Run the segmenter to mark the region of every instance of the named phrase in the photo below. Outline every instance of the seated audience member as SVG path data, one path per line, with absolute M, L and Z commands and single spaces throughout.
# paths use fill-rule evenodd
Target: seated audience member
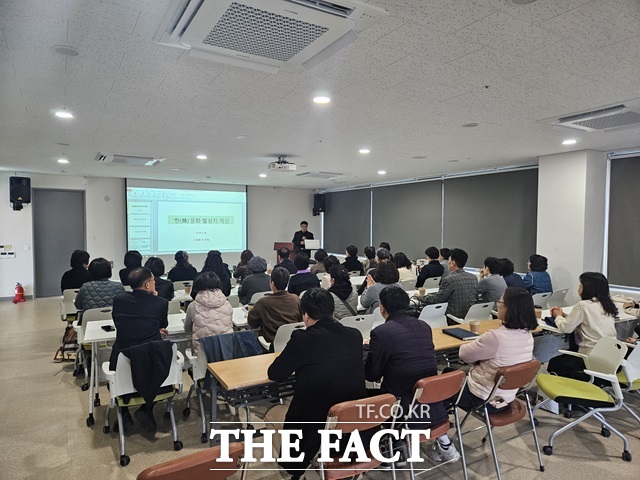
M 67 289 L 78 289 L 85 283 L 91 281 L 91 277 L 87 270 L 90 256 L 85 250 L 75 250 L 72 254 L 70 260 L 71 269 L 64 273 L 61 279 L 61 291 L 62 293 Z
M 498 273 L 500 269 L 500 263 L 498 259 L 494 257 L 486 257 L 484 261 L 484 267 L 480 271 L 480 279 L 477 286 L 478 294 L 479 299 L 483 302 L 497 302 L 503 294 L 507 287 L 506 283 L 503 277 Z
M 640 317 L 640 306 L 637 302 L 634 301 L 630 302 L 626 302 L 623 304 L 624 312 L 635 317 Z M 640 337 L 640 324 L 635 326 L 634 331 L 637 336 Z M 637 339 L 630 337 L 625 340 L 629 343 L 637 343 Z
M 349 245 L 346 249 L 346 258 L 342 265 L 346 268 L 348 272 L 357 271 L 359 276 L 364 275 L 364 271 L 361 263 L 358 259 L 358 248 L 354 245 Z
M 300 300 L 301 308 L 306 329 L 295 330 L 285 348 L 268 369 L 268 378 L 280 383 L 295 373 L 294 394 L 284 420 L 284 430 L 303 430 L 297 449 L 291 449 L 291 457 L 297 457 L 301 451 L 305 456 L 302 462 L 280 462 L 281 466 L 291 474 L 293 479 L 300 478 L 320 447 L 320 435 L 317 430 L 326 421 L 327 413 L 332 406 L 341 402 L 363 398 L 367 396 L 362 355 L 362 336 L 358 330 L 341 325 L 333 319 L 334 303 L 332 294 L 320 288 L 315 288 L 308 291 Z
M 88 268 L 89 273 L 94 280 L 84 283 L 80 288 L 74 302 L 75 307 L 80 311 L 96 308 L 102 308 L 112 306 L 115 295 L 125 291 L 121 283 L 113 282 L 109 280 L 112 275 L 112 270 L 109 261 L 100 257 L 91 261 Z
M 380 264 L 385 263 L 391 262 L 392 258 L 390 251 L 383 247 L 381 247 L 376 250 L 376 267 L 368 270 L 366 274 L 372 276 L 375 281 L 376 275 L 375 273 Z M 362 295 L 367 287 L 367 283 L 365 280 L 358 289 L 358 295 Z
M 320 286 L 326 290 L 330 289 L 331 283 L 331 277 L 329 273 L 332 268 L 336 266 L 340 266 L 340 263 L 337 257 L 333 255 L 329 255 L 323 262 L 325 269 L 325 273 L 321 281 L 321 285 Z
M 425 254 L 427 257 L 428 263 L 424 266 L 423 266 L 417 279 L 415 287 L 418 288 L 422 287 L 427 278 L 439 277 L 443 277 L 444 268 L 438 260 L 439 252 L 435 246 L 431 246 L 425 250 Z
M 187 309 L 184 325 L 185 332 L 192 333 L 192 352 L 198 356 L 199 346 L 198 339 L 213 335 L 219 335 L 233 332 L 233 309 L 221 289 L 222 284 L 218 276 L 213 272 L 205 272 L 198 275 L 194 280 L 191 292 L 194 301 L 190 303 Z
M 299 296 L 303 291 L 320 286 L 320 282 L 316 274 L 311 273 L 309 269 L 309 257 L 304 252 L 300 251 L 294 256 L 294 264 L 297 270 L 296 275 L 292 276 L 289 281 L 288 292 Z
M 221 285 L 221 289 L 225 296 L 229 296 L 231 292 L 231 286 L 229 270 L 224 265 L 220 252 L 216 251 L 210 251 L 207 255 L 202 271 L 199 273 L 212 272 L 218 276 Z
M 391 257 L 391 253 L 390 244 L 387 242 L 381 242 L 379 246 L 379 248 L 385 248 L 390 254 Z
M 442 275 L 442 279 L 450 273 L 449 266 L 448 262 L 449 262 L 451 250 L 448 248 L 444 247 L 440 249 L 439 263 L 443 266 L 444 270 Z
M 363 269 L 365 272 L 376 267 L 377 263 L 375 259 L 376 253 L 376 249 L 372 246 L 366 246 L 363 251 L 366 258 L 362 262 Z
M 233 277 L 237 279 L 237 283 L 241 284 L 244 279 L 251 274 L 248 263 L 253 256 L 252 251 L 247 249 L 242 252 L 240 257 L 240 261 L 237 265 L 236 269 L 233 273 Z
M 278 262 L 274 268 L 280 267 L 288 270 L 292 274 L 294 274 L 298 271 L 294 264 L 289 258 L 290 252 L 288 248 L 284 247 L 277 250 L 277 258 Z
M 500 258 L 499 261 L 499 272 L 503 277 L 508 287 L 523 288 L 527 289 L 524 281 L 520 275 L 514 272 L 514 265 L 512 261 L 507 258 Z
M 551 292 L 553 291 L 550 277 L 547 271 L 548 265 L 548 261 L 546 257 L 536 254 L 530 256 L 528 263 L 529 272 L 523 278 L 526 287 L 532 294 Z
M 330 273 L 331 281 L 331 285 L 328 290 L 333 296 L 335 305 L 334 318 L 339 320 L 345 317 L 357 315 L 358 297 L 357 293 L 351 283 L 349 274 L 347 270 L 344 266 L 336 266 L 331 268 Z
M 399 275 L 398 270 L 393 262 L 387 261 L 379 264 L 375 272 L 375 280 L 370 273 L 366 278 L 367 287 L 360 299 L 360 303 L 366 310 L 367 315 L 371 313 L 379 306 L 379 296 L 381 291 L 385 288 L 391 286 L 402 288 L 399 282 Z
M 500 368 L 514 365 L 532 360 L 534 343 L 531 331 L 536 329 L 538 325 L 531 296 L 525 289 L 515 288 L 508 288 L 498 302 L 498 318 L 504 323 L 500 328 L 490 330 L 474 340 L 461 346 L 459 350 L 460 359 L 472 365 L 468 375 L 468 381 L 458 403 L 461 408 L 468 411 L 482 404 L 489 396 L 494 386 L 496 373 Z M 428 453 L 431 458 L 439 462 L 460 458 L 458 453 L 446 434 L 438 438 Z M 517 391 L 498 389 L 494 398 L 488 406 L 489 413 L 493 413 L 506 409 L 510 403 L 514 401 Z M 447 368 L 443 372 L 454 370 Z
M 325 249 L 317 249 L 314 254 L 314 258 L 317 262 L 311 268 L 311 272 L 317 275 L 317 274 L 322 273 L 326 273 L 323 261 L 327 258 L 328 255 Z
M 254 256 L 249 262 L 249 267 L 252 273 L 250 276 L 246 277 L 239 289 L 238 292 L 239 299 L 242 304 L 249 304 L 254 293 L 269 291 L 270 289 L 270 277 L 265 272 L 267 268 L 267 263 L 261 256 Z
M 273 293 L 267 295 L 258 300 L 248 314 L 247 320 L 250 327 L 254 329 L 259 328 L 259 334 L 264 337 L 267 342 L 272 343 L 277 330 L 281 325 L 302 322 L 302 316 L 299 297 L 286 291 L 291 275 L 285 268 L 278 267 L 273 270 L 271 275 L 270 288 Z
M 459 318 L 464 318 L 472 305 L 476 303 L 477 287 L 478 281 L 476 276 L 463 270 L 468 259 L 468 255 L 464 250 L 456 248 L 450 251 L 449 268 L 450 274 L 442 279 L 437 293 L 427 295 L 422 297 L 418 297 L 421 302 L 428 304 L 448 303 L 446 314 L 451 314 Z
M 190 281 L 194 280 L 198 273 L 195 267 L 192 266 L 189 262 L 189 257 L 187 251 L 177 251 L 174 257 L 177 264 L 168 272 L 168 280 L 173 282 L 182 281 Z
M 408 281 L 416 282 L 416 276 L 412 262 L 403 252 L 398 252 L 393 256 L 393 261 L 397 268 L 399 272 L 399 281 L 401 282 Z
M 136 268 L 142 267 L 142 260 L 143 258 L 139 251 L 134 250 L 130 250 L 125 253 L 124 262 L 125 268 L 119 271 L 119 275 L 121 282 L 123 286 L 128 286 L 129 284 L 128 276 L 131 271 Z
M 153 341 L 159 341 L 168 335 L 167 329 L 168 323 L 168 301 L 156 295 L 154 274 L 147 268 L 140 267 L 132 270 L 129 274 L 129 278 L 132 291 L 120 293 L 114 297 L 112 315 L 116 330 L 116 337 L 110 357 L 110 370 L 115 370 L 119 353 L 127 348 Z M 135 417 L 147 430 L 156 430 L 156 424 L 153 414 L 153 409 L 144 404 L 135 413 Z M 123 412 L 123 426 L 124 430 L 134 423 L 126 406 Z
M 365 356 L 365 378 L 369 381 L 376 382 L 382 380 L 380 393 L 391 393 L 400 399 L 403 412 L 408 413 L 414 387 L 417 381 L 425 377 L 437 375 L 437 364 L 431 328 L 428 324 L 408 314 L 410 300 L 408 295 L 401 287 L 385 287 L 380 294 L 380 311 L 386 322 L 371 331 L 369 344 L 364 346 Z M 417 408 L 408 422 L 420 424 L 416 428 L 429 428 L 429 424 L 439 424 L 447 418 L 447 411 L 442 402 L 430 404 L 429 410 Z
M 555 306 L 551 307 L 551 315 L 555 320 L 556 327 L 563 333 L 568 334 L 572 333 L 580 354 L 588 355 L 602 337 L 618 338 L 614 323 L 618 310 L 610 296 L 608 282 L 605 276 L 596 272 L 586 272 L 579 276 L 578 293 L 581 299 L 572 309 L 569 314 L 565 314 L 562 308 Z M 560 376 L 588 381 L 590 377 L 583 372 L 585 365 L 582 358 L 564 354 L 552 358 L 549 362 L 547 370 Z
M 165 273 L 165 268 L 163 260 L 158 257 L 151 257 L 146 261 L 144 266 L 150 270 L 154 275 L 156 292 L 157 291 L 160 297 L 170 301 L 175 297 L 173 282 L 159 278 Z

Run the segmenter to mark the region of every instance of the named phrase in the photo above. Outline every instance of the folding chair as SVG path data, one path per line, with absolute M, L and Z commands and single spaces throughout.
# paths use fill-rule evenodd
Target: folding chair
M 622 369 L 617 374 L 618 380 L 623 388 L 623 392 L 631 393 L 635 392 L 636 393 L 640 392 L 640 347 L 635 347 L 626 359 L 621 362 Z M 640 416 L 632 410 L 630 406 L 625 403 L 621 406 L 626 410 L 640 423 Z
M 542 460 L 534 417 L 528 392 L 535 382 L 536 377 L 542 363 L 535 359 L 530 361 L 507 367 L 500 368 L 496 373 L 494 386 L 488 398 L 479 406 L 467 413 L 461 424 L 461 429 L 470 415 L 485 423 L 489 439 L 498 480 L 502 479 L 493 434 L 493 428 L 512 424 L 524 418 L 528 412 L 538 457 L 540 471 L 544 473 L 544 466 Z M 489 413 L 487 406 L 494 398 L 498 388 L 509 390 L 519 389 L 519 393 L 525 394 L 525 405 L 515 398 L 506 409 L 496 413 Z M 483 444 L 486 440 L 486 435 L 482 440 Z
M 102 366 L 103 373 L 109 384 L 109 390 L 111 398 L 105 416 L 103 431 L 106 434 L 110 432 L 109 418 L 110 410 L 116 407 L 119 427 L 120 449 L 120 466 L 127 466 L 130 462 L 130 457 L 125 454 L 125 441 L 122 412 L 122 408 L 144 405 L 145 401 L 141 396 L 130 396 L 137 392 L 133 384 L 131 367 L 131 363 L 128 357 L 121 352 L 118 356 L 115 372 L 109 369 L 109 362 L 104 362 Z M 177 431 L 173 409 L 173 399 L 176 393 L 181 393 L 183 384 L 182 371 L 184 360 L 182 353 L 177 351 L 177 346 L 172 343 L 172 361 L 169 373 L 160 387 L 173 386 L 169 392 L 157 394 L 153 402 L 168 401 L 167 412 L 171 421 L 174 450 L 178 451 L 182 449 L 183 445 L 178 439 Z M 128 398 L 128 402 L 123 401 L 126 394 Z
M 241 307 L 240 306 L 240 304 L 238 295 L 229 295 L 227 298 L 227 299 L 233 308 Z
M 438 288 L 440 284 L 441 280 L 442 277 L 430 277 L 425 280 L 423 287 L 424 288 L 428 289 L 433 288 Z
M 251 298 L 249 302 L 249 305 L 253 305 L 259 300 L 265 296 L 272 293 L 270 290 L 269 291 L 259 292 L 254 293 Z
M 543 292 L 545 293 L 540 293 L 532 295 L 534 306 L 538 306 L 542 309 L 546 309 L 548 305 L 548 301 L 552 294 L 551 292 Z
M 447 326 L 446 315 L 445 313 L 448 307 L 448 303 L 442 303 L 440 304 L 436 304 L 426 305 L 421 312 L 418 318 L 426 323 L 433 328 L 445 327 Z
M 414 290 L 415 288 L 416 280 L 414 279 L 408 279 L 410 280 L 405 280 L 401 282 L 400 283 L 403 289 L 406 291 Z
M 81 390 L 85 391 L 89 389 L 89 371 L 92 347 L 92 343 L 83 343 L 86 329 L 88 323 L 93 321 L 108 320 L 112 319 L 112 307 L 105 307 L 103 308 L 96 308 L 83 311 L 81 317 L 82 325 L 79 326 L 78 341 L 78 353 L 77 355 L 78 369 L 81 364 L 83 366 L 85 383 L 81 385 Z
M 576 352 L 560 351 L 560 353 L 576 356 L 583 358 L 586 367 L 584 372 L 591 377 L 589 382 L 547 374 L 539 374 L 537 380 L 538 390 L 548 398 L 535 406 L 534 411 L 552 401 L 580 406 L 588 409 L 587 413 L 551 434 L 548 445 L 543 447 L 543 452 L 547 455 L 553 455 L 553 444 L 556 437 L 591 417 L 595 417 L 602 425 L 600 433 L 603 437 L 608 437 L 612 431 L 623 440 L 624 448 L 622 455 L 623 460 L 631 462 L 631 455 L 628 449 L 628 441 L 625 436 L 613 427 L 604 419 L 603 413 L 618 411 L 624 405 L 624 399 L 620 384 L 616 373 L 622 362 L 627 351 L 626 345 L 616 339 L 604 337 L 599 340 L 588 356 Z M 594 377 L 612 383 L 609 392 L 591 383 Z
M 274 353 L 283 351 L 291 337 L 294 330 L 301 329 L 305 329 L 304 322 L 295 322 L 297 323 L 285 324 L 278 327 L 273 342 Z M 265 350 L 269 351 L 272 344 L 267 342 L 261 335 L 258 339 L 259 343 Z
M 205 353 L 197 356 L 193 355 L 191 348 L 186 348 L 185 354 L 192 369 L 192 373 L 193 383 L 188 392 L 186 400 L 186 405 L 182 412 L 184 417 L 189 417 L 191 409 L 190 404 L 191 395 L 195 391 L 198 397 L 201 416 L 202 431 L 200 439 L 201 443 L 207 443 L 209 439 L 205 409 L 204 408 L 204 397 L 207 392 L 204 384 L 204 380 L 207 374 L 207 361 Z
M 168 314 L 177 314 L 182 313 L 180 306 L 180 301 L 178 300 L 172 300 L 168 302 Z
M 63 292 L 63 298 L 60 303 L 60 312 L 61 320 L 69 323 L 75 320 L 77 316 L 77 310 L 74 303 L 76 297 L 79 289 L 65 289 Z M 74 317 L 70 319 L 67 317 Z
M 341 324 L 348 327 L 355 328 L 361 332 L 363 339 L 369 338 L 372 329 L 373 323 L 373 315 L 361 315 L 359 316 L 353 316 L 343 317 L 340 321 Z
M 175 281 L 173 282 L 174 288 L 174 290 L 186 290 L 187 287 L 191 288 L 193 283 L 193 281 L 189 280 L 185 281 Z
M 566 288 L 564 289 L 554 290 L 547 300 L 548 307 L 558 306 L 561 307 L 567 306 L 565 300 L 566 295 L 570 289 Z
M 469 309 L 464 319 L 462 319 L 451 314 L 447 314 L 448 318 L 459 324 L 468 323 L 473 320 L 488 320 L 492 319 L 491 312 L 494 306 L 494 301 L 489 303 L 480 303 L 472 305 Z
M 380 325 L 384 324 L 386 320 L 383 316 L 380 311 L 380 307 L 376 307 L 372 313 L 373 317 L 373 321 L 372 328 L 373 329 Z
M 216 461 L 221 455 L 221 447 L 217 446 L 153 466 L 146 469 L 137 475 L 137 480 L 180 480 L 193 479 L 224 480 L 232 475 L 237 471 L 241 469 L 240 464 L 240 459 L 244 451 L 244 445 L 241 443 L 230 443 L 229 448 L 229 457 L 233 460 L 230 462 L 220 462 Z

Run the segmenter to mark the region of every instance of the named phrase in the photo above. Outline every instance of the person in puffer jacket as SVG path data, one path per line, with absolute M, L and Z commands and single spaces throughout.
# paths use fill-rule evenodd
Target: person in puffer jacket
M 233 308 L 221 290 L 221 282 L 218 276 L 212 272 L 205 272 L 195 278 L 192 288 L 192 295 L 195 301 L 190 303 L 187 309 L 184 328 L 186 332 L 192 332 L 192 351 L 194 355 L 198 355 L 199 344 L 198 339 L 213 335 L 219 335 L 233 332 L 233 326 L 232 322 Z

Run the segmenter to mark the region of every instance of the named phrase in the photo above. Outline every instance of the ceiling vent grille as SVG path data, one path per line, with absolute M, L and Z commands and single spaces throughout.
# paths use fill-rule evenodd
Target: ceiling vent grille
M 604 107 L 591 111 L 543 120 L 542 122 L 588 132 L 603 131 L 640 126 L 640 99 L 635 99 L 620 104 Z
M 147 167 L 156 166 L 163 162 L 167 158 L 159 158 L 128 155 L 120 155 L 116 154 L 112 155 L 100 154 L 100 153 L 96 156 L 95 160 L 102 163 L 112 165 L 137 166 L 145 166 Z
M 192 56 L 274 73 L 281 70 L 297 74 L 311 68 L 343 48 L 356 39 L 358 33 L 389 15 L 383 9 L 368 5 L 357 0 L 342 0 L 330 2 L 323 0 L 244 0 L 240 1 L 220 0 L 174 0 L 154 37 L 155 43 L 190 50 Z
M 318 171 L 319 172 L 304 172 L 296 175 L 296 176 L 308 178 L 315 178 L 326 179 L 338 177 L 343 175 L 342 173 Z

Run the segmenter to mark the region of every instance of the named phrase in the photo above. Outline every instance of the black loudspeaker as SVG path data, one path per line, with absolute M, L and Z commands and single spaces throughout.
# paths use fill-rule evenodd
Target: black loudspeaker
M 23 204 L 29 204 L 31 201 L 31 189 L 30 178 L 26 177 L 9 177 L 10 189 L 9 188 L 10 197 L 10 201 L 13 205 L 14 210 L 21 210 Z
M 314 194 L 314 202 L 313 215 L 315 216 L 319 215 L 319 213 L 327 211 L 325 209 L 325 194 Z

